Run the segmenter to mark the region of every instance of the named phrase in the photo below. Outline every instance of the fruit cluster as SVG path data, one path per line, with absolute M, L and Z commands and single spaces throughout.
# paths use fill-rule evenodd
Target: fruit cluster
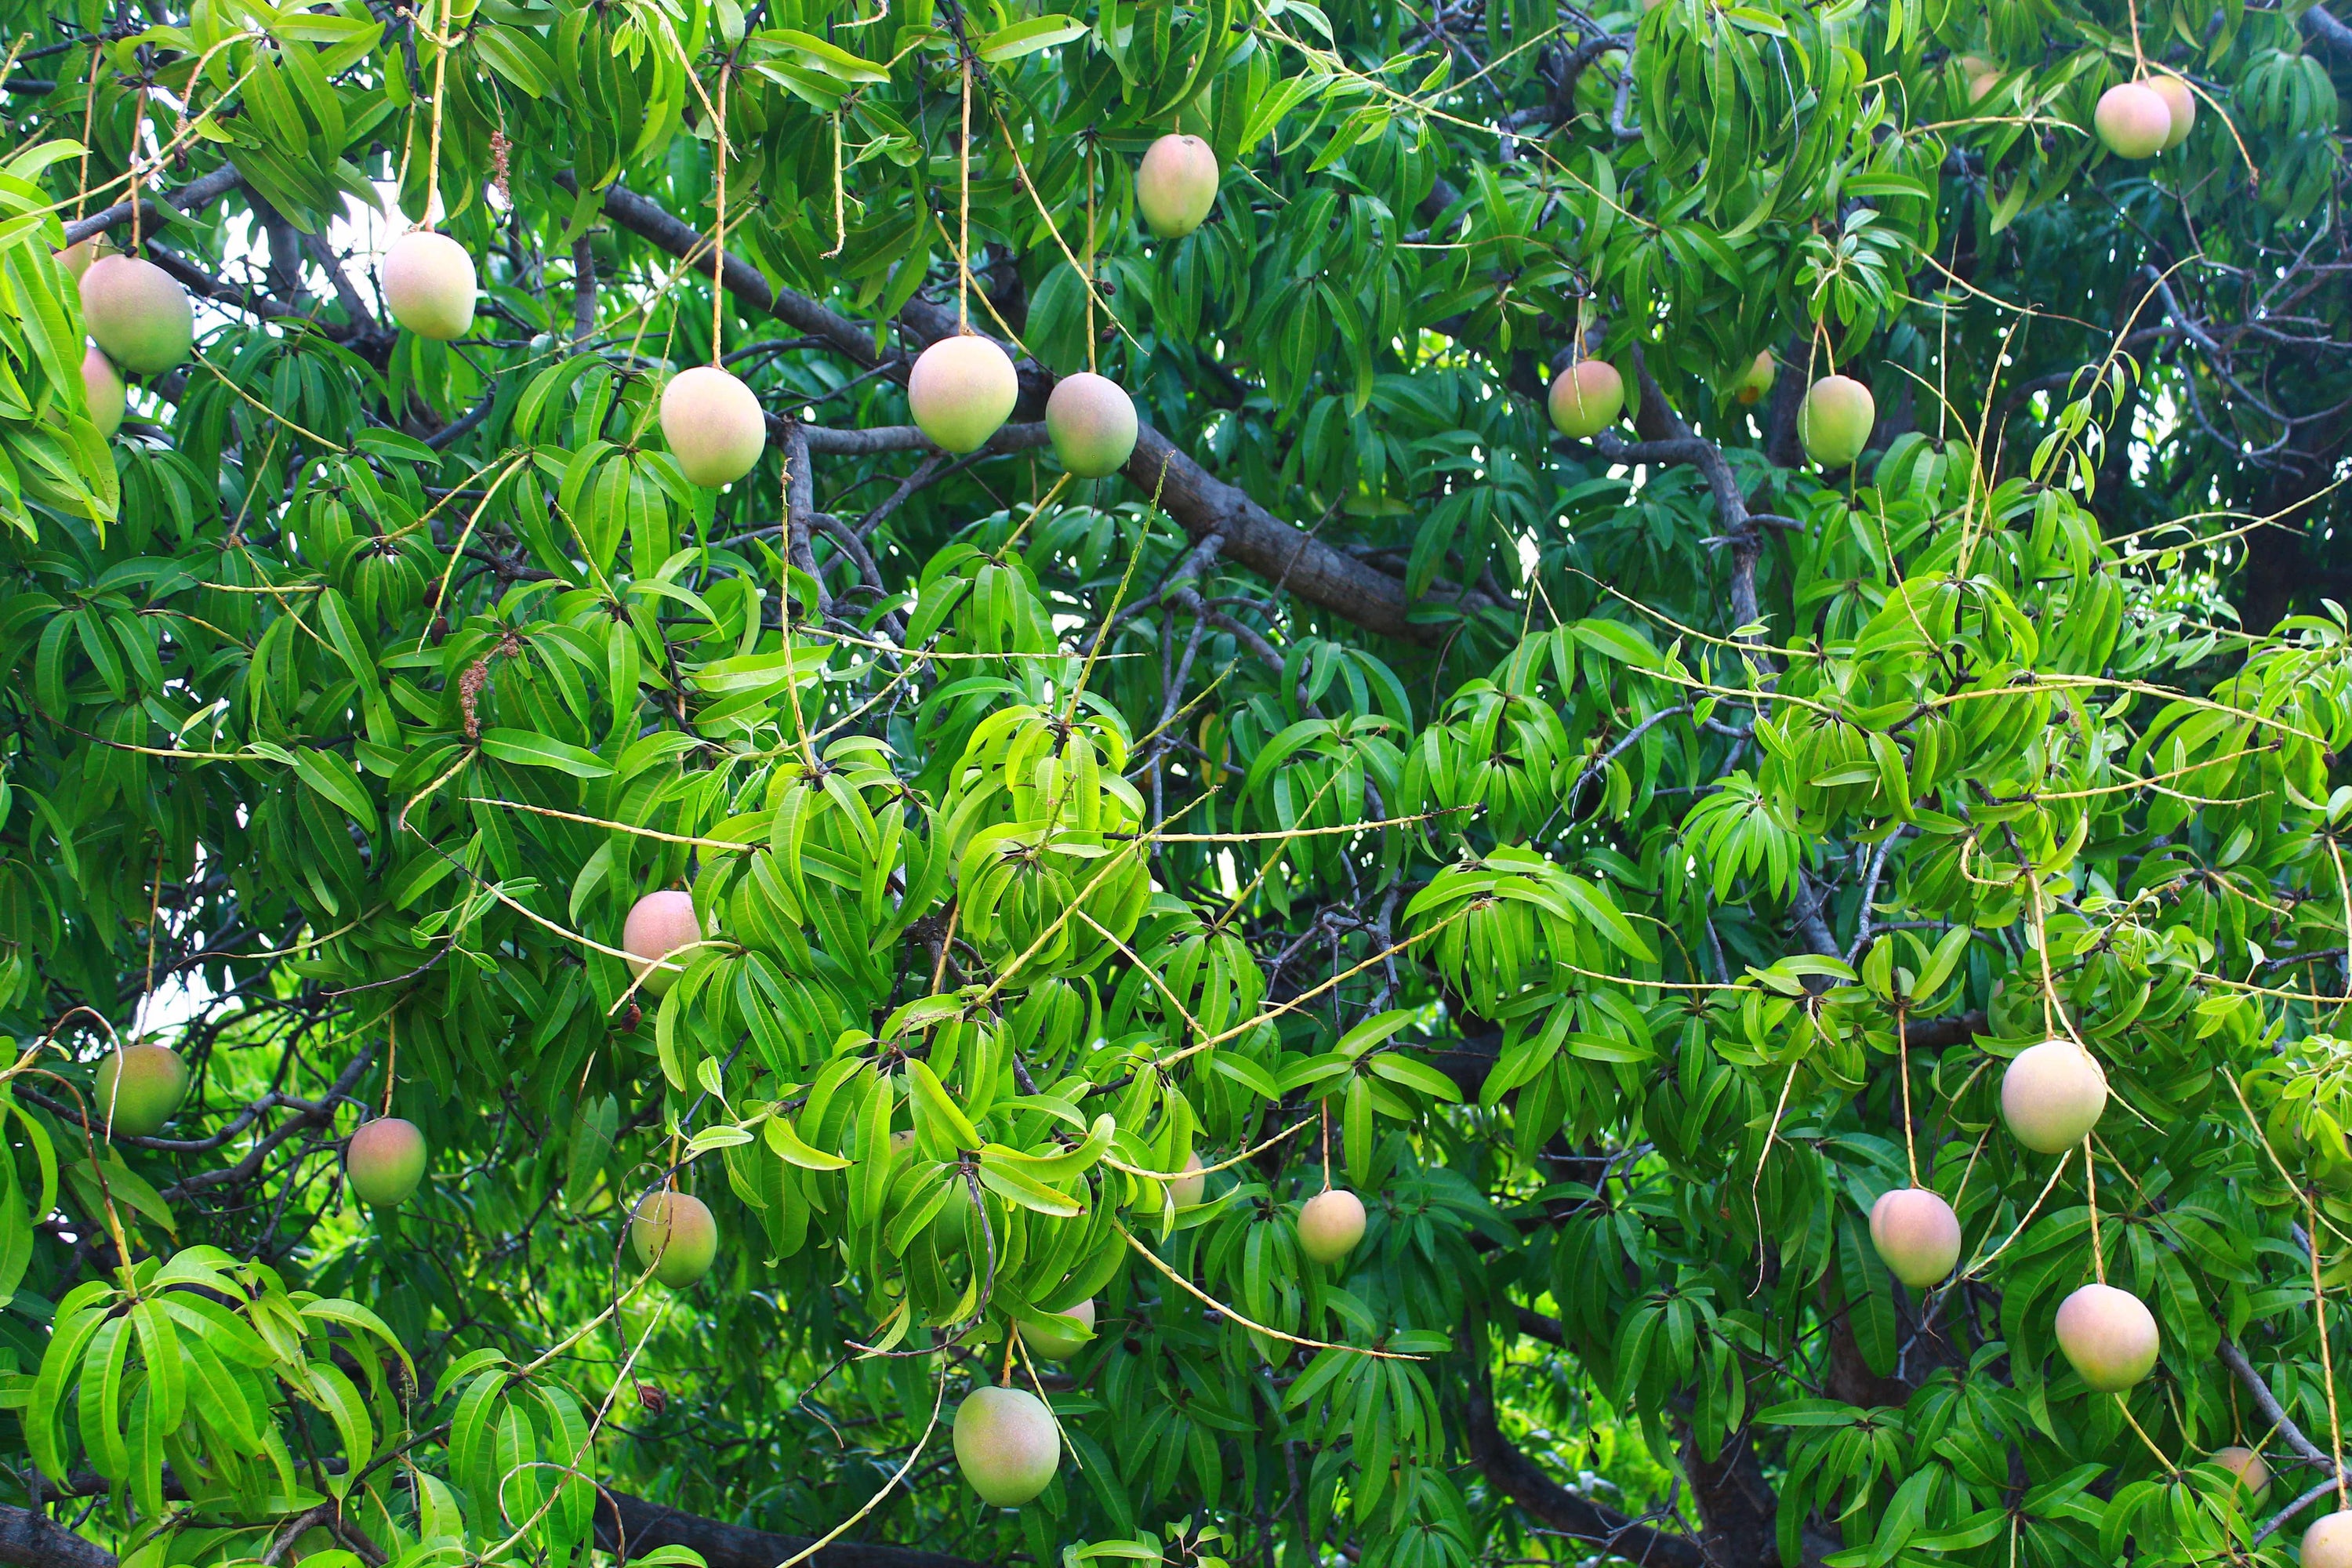
M 2104 1069 L 2084 1046 L 2071 1038 L 2046 1040 L 2018 1054 L 2004 1074 L 2001 1091 L 2002 1118 L 2018 1143 L 2041 1154 L 2068 1154 L 2086 1142 L 2105 1110 L 2109 1092 Z M 2101 1392 L 2121 1392 L 2139 1383 L 2155 1365 L 2159 1347 L 2158 1324 L 2144 1302 L 2129 1293 L 2095 1281 L 2079 1288 L 2060 1306 L 2055 1325 L 2060 1349 L 2087 1386 Z M 1869 1220 L 1874 1245 L 1894 1276 L 1915 1289 L 1938 1285 L 1953 1272 L 1962 1247 L 1961 1227 L 1951 1204 L 1932 1190 L 1910 1185 L 1889 1190 L 1877 1200 Z
M 1014 1385 L 1012 1371 L 1015 1351 L 1044 1361 L 1061 1362 L 1077 1354 L 1094 1340 L 1097 1311 L 1092 1300 L 1080 1300 L 1047 1320 L 1028 1320 L 1008 1329 L 1005 1381 L 977 1387 L 961 1403 L 953 1421 L 953 1447 L 961 1469 L 976 1492 L 994 1507 L 1019 1507 L 1042 1493 L 1057 1473 L 1061 1437 L 1050 1408 L 1037 1394 Z M 691 1195 L 665 1189 L 642 1200 L 631 1223 L 631 1240 L 640 1263 L 665 1285 L 682 1289 L 700 1279 L 715 1260 L 718 1237 L 709 1206 Z M 690 894 L 665 889 L 640 897 L 625 921 L 623 945 L 631 972 L 645 991 L 662 995 L 684 973 L 684 963 L 705 939 Z M 1298 1250 L 1314 1264 L 1343 1264 L 1365 1236 L 1369 1215 L 1360 1198 L 1349 1190 L 1328 1186 L 1302 1204 L 1295 1224 Z M 1207 1199 L 1207 1170 L 1195 1153 L 1164 1184 L 1169 1204 L 1178 1212 L 1198 1209 Z M 960 1235 L 971 1203 L 960 1187 L 947 1210 L 932 1221 Z M 906 1129 L 891 1135 L 896 1152 L 911 1151 L 917 1135 Z

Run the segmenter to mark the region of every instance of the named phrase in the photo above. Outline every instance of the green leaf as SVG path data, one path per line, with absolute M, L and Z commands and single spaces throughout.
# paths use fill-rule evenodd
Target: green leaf
M 1273 1076 L 1260 1064 L 1228 1051 L 1218 1050 L 1208 1053 L 1212 1069 L 1245 1086 L 1266 1100 L 1278 1102 L 1286 1092 Z
M 356 1473 L 364 1469 L 373 1452 L 373 1430 L 363 1402 L 345 1373 L 331 1363 L 312 1362 L 304 1369 L 308 1393 L 331 1420 L 341 1440 L 347 1468 L 340 1473 L 330 1472 L 326 1481 L 339 1497 Z
M 445 1369 L 436 1382 L 432 1397 L 436 1405 L 446 1398 L 450 1391 L 464 1384 L 483 1369 L 503 1364 L 508 1359 L 504 1351 L 496 1347 L 483 1347 L 466 1353 Z
M 1391 1051 L 1380 1053 L 1371 1058 L 1369 1064 L 1371 1071 L 1382 1078 L 1450 1103 L 1461 1100 L 1460 1089 L 1441 1072 L 1424 1063 Z
M 619 1120 L 617 1100 L 610 1094 L 595 1099 L 583 1099 L 575 1114 L 568 1154 L 567 1173 L 563 1190 L 566 1203 L 577 1210 L 589 1199 L 605 1160 L 612 1151 Z
M 765 1124 L 765 1138 L 770 1148 L 781 1158 L 800 1168 L 816 1171 L 842 1170 L 851 1163 L 850 1160 L 814 1149 L 804 1142 L 789 1119 L 780 1114 L 771 1117 Z
M 295 753 L 295 770 L 304 783 L 355 820 L 372 838 L 381 830 L 374 804 L 352 763 L 338 752 L 305 748 Z
M 756 36 L 761 42 L 792 50 L 814 63 L 819 70 L 846 82 L 882 83 L 890 80 L 887 70 L 822 38 L 798 29 L 781 27 L 763 30 Z
M 1030 1174 L 1046 1181 L 1069 1181 L 1094 1166 L 1110 1148 L 1116 1132 L 1116 1119 L 1108 1113 L 1097 1116 L 1085 1139 L 1071 1147 L 1055 1149 L 1050 1153 L 1033 1153 L 990 1143 L 984 1151 L 989 1158 L 1018 1166 Z
M 486 730 L 481 736 L 481 748 L 486 754 L 509 763 L 558 769 L 577 777 L 590 779 L 608 776 L 614 771 L 612 765 L 594 752 L 579 746 L 530 731 L 512 729 Z
M 495 1500 L 499 1476 L 494 1424 L 502 1402 L 500 1396 L 513 1375 L 504 1368 L 495 1367 L 480 1372 L 467 1387 L 451 1419 L 448 1450 L 451 1472 L 472 1498 Z
M 979 1148 L 982 1141 L 978 1130 L 954 1102 L 926 1061 L 911 1058 L 907 1065 L 907 1073 L 914 1105 L 948 1137 L 955 1152 L 968 1152 Z
M 1662 656 L 1641 633 L 1622 622 L 1600 619 L 1585 619 L 1572 624 L 1569 630 L 1577 641 L 1609 658 L 1643 670 L 1662 668 Z
M 1925 1002 L 1939 993 L 1956 968 L 1973 933 L 1971 926 L 1962 924 L 1947 932 L 1937 942 L 1923 970 L 1914 979 L 1912 992 L 1913 998 Z
M 1334 1055 L 1354 1061 L 1374 1047 L 1383 1043 L 1414 1022 L 1420 1014 L 1414 1009 L 1395 1009 L 1367 1019 L 1349 1029 L 1339 1040 L 1334 1049 Z
M 1066 16 L 1048 15 L 1032 17 L 997 30 L 981 42 L 977 51 L 982 61 L 999 63 L 1030 55 L 1087 36 L 1089 26 Z
M 983 1151 L 977 1172 L 982 1184 L 1003 1197 L 1024 1208 L 1057 1217 L 1074 1218 L 1085 1212 L 1084 1205 L 1033 1178 L 1018 1168 Z
M 554 62 L 534 38 L 525 30 L 489 25 L 476 27 L 469 37 L 473 47 L 498 75 L 535 100 L 547 98 L 553 89 Z
M 184 1368 L 176 1331 L 168 1314 L 153 1300 L 134 1304 L 130 1315 L 138 1333 L 142 1360 L 148 1374 L 148 1394 L 156 1418 L 163 1431 L 177 1429 L 182 1416 L 185 1392 Z
M 339 1325 L 372 1335 L 400 1358 L 404 1364 L 415 1369 L 408 1353 L 389 1326 L 374 1311 L 357 1302 L 341 1299 L 319 1299 L 304 1302 L 299 1309 L 303 1317 Z
M 1863 1418 L 1863 1413 L 1855 1406 L 1841 1401 L 1823 1399 L 1801 1399 L 1773 1405 L 1758 1413 L 1756 1419 L 1759 1425 L 1796 1426 L 1843 1426 L 1854 1425 Z

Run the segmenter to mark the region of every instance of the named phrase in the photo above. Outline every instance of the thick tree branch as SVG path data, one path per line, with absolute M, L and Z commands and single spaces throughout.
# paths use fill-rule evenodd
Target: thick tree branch
M 1756 542 L 1744 495 L 1719 445 L 1701 437 L 1666 400 L 1637 346 L 1632 353 L 1643 405 L 1636 426 L 1647 437 L 1660 433 L 1675 440 L 1699 444 L 1694 458 L 1716 499 L 1727 535 L 1733 540 L 1735 559 L 1746 554 L 1746 614 L 1752 620 L 1755 602 L 1752 574 Z M 1739 614 L 1740 585 L 1735 577 L 1735 612 Z
M 1776 1499 L 1746 1428 L 1726 1436 L 1722 1449 L 1711 1458 L 1702 1454 L 1695 1438 L 1685 1440 L 1683 1459 L 1704 1526 L 1703 1551 L 1713 1568 L 1762 1568 L 1779 1562 Z
M 1807 386 L 1800 369 L 1805 363 L 1806 342 L 1801 335 L 1792 334 L 1779 351 L 1780 368 L 1760 422 L 1765 438 L 1765 456 L 1775 467 L 1790 470 L 1802 466 L 1806 460 L 1798 434 L 1798 416 Z
M 1124 471 L 1131 483 L 1175 519 L 1196 543 L 1213 533 L 1222 536 L 1221 554 L 1270 578 L 1276 586 L 1381 634 L 1434 647 L 1452 635 L 1448 624 L 1410 620 L 1412 606 L 1401 582 L 1274 517 L 1238 488 L 1223 482 L 1181 453 L 1160 433 L 1146 426 Z
M 221 167 L 162 198 L 182 215 L 192 215 L 243 183 L 242 174 L 231 163 Z M 66 241 L 69 245 L 130 222 L 133 205 L 128 198 L 94 214 L 64 226 Z M 142 221 L 155 229 L 163 229 L 173 215 L 164 211 L 151 199 L 142 202 Z
M 773 290 L 755 267 L 730 254 L 721 259 L 721 277 L 727 289 L 750 308 L 773 316 L 803 333 L 824 340 L 829 346 L 866 367 L 879 363 L 872 331 L 854 320 L 792 290 Z M 698 258 L 707 271 L 710 249 L 708 237 L 654 202 L 616 184 L 606 188 L 603 196 L 604 210 L 614 222 L 677 258 Z M 569 173 L 555 176 L 562 188 L 576 192 L 576 184 Z
M 1541 1524 L 1595 1545 L 1599 1555 L 1617 1557 L 1659 1568 L 1709 1568 L 1708 1559 L 1696 1540 L 1643 1524 L 1583 1497 L 1555 1481 L 1503 1436 L 1496 1423 L 1491 1393 L 1482 1369 L 1472 1387 L 1465 1409 L 1465 1433 L 1471 1458 L 1488 1482 Z
M 1824 916 L 1824 899 L 1811 878 L 1800 868 L 1797 895 L 1792 904 L 1791 915 L 1809 950 L 1816 956 L 1843 961 L 1843 952 Z
M 1562 1325 L 1556 1320 L 1535 1311 L 1531 1309 L 1515 1304 L 1517 1324 L 1521 1333 L 1556 1346 L 1566 1348 L 1566 1339 Z
M 575 353 L 593 336 L 598 317 L 596 276 L 593 243 L 589 236 L 583 235 L 574 242 L 572 252 L 573 300 L 572 345 Z
M 1750 626 L 1759 618 L 1755 577 L 1759 551 L 1757 531 L 1744 496 L 1719 446 L 1701 437 L 1669 405 L 1636 349 L 1633 353 L 1640 388 L 1641 405 L 1635 426 L 1643 440 L 1631 444 L 1606 431 L 1593 438 L 1592 448 L 1612 463 L 1681 463 L 1697 467 L 1712 491 L 1732 553 L 1731 613 L 1735 626 Z
M 811 1539 L 773 1533 L 677 1511 L 625 1493 L 602 1491 L 595 1512 L 595 1532 L 599 1547 L 634 1559 L 663 1545 L 685 1545 L 699 1552 L 710 1568 L 771 1568 L 809 1549 Z M 813 1568 L 982 1568 L 971 1560 L 904 1547 L 856 1542 L 835 1542 L 807 1560 Z M 109 1564 L 60 1564 L 58 1568 L 110 1568 Z
M 1548 102 L 1541 106 L 1512 111 L 1498 121 L 1502 129 L 1515 132 L 1539 126 L 1553 127 L 1574 116 L 1574 94 L 1580 77 L 1589 67 L 1608 52 L 1631 50 L 1634 40 L 1625 36 L 1604 34 L 1587 39 L 1566 57 Z
M 1158 433 L 1146 427 L 1125 470 L 1129 479 L 1158 502 L 1196 542 L 1213 532 L 1224 536 L 1223 554 L 1307 601 L 1378 633 L 1433 648 L 1454 635 L 1458 616 L 1415 623 L 1402 583 L 1276 517 L 1234 487 L 1214 477 Z M 739 258 L 726 256 L 719 260 L 721 280 L 740 302 L 786 322 L 866 368 L 883 363 L 872 331 L 815 300 L 771 287 L 763 276 Z M 675 257 L 709 258 L 709 243 L 700 231 L 617 184 L 604 192 L 604 211 L 614 222 Z M 910 337 L 926 345 L 957 331 L 952 310 L 917 298 L 901 310 L 898 322 Z M 1051 386 L 1051 376 L 1033 365 L 1024 367 L 1024 403 L 1035 404 Z M 1449 605 L 1456 611 L 1487 606 L 1487 595 L 1467 592 Z M 894 365 L 889 374 L 903 381 L 907 366 Z
M 2332 50 L 2343 60 L 2352 63 L 2352 28 L 2315 4 L 2301 15 L 2300 23 L 2308 38 Z
M 1853 1329 L 1852 1312 L 1832 1305 L 1829 1275 L 1824 1275 L 1820 1286 L 1820 1308 L 1828 1353 L 1823 1386 L 1832 1397 L 1853 1405 L 1903 1407 L 1913 1391 L 1913 1384 L 1900 1376 L 1880 1374 L 1872 1370 Z
M 815 587 L 819 617 L 831 613 L 831 595 L 813 554 L 811 541 L 815 509 L 814 475 L 806 426 L 795 422 L 788 425 L 785 439 L 787 512 L 785 536 L 787 557 L 793 566 L 807 574 Z
M 236 284 L 207 272 L 174 249 L 152 236 L 145 244 L 148 259 L 193 294 L 271 322 L 302 324 L 338 342 L 386 345 L 391 338 L 371 317 L 362 312 L 340 326 L 319 319 L 298 305 L 290 304 L 260 289 Z M 338 270 L 334 275 L 339 286 L 349 289 Z
M 0 1504 L 0 1563 L 11 1568 L 116 1568 L 117 1558 L 110 1552 L 35 1510 Z
M 859 429 L 809 426 L 803 426 L 809 451 L 821 455 L 867 455 L 895 451 L 941 452 L 917 426 L 895 426 Z M 1042 422 L 1009 424 L 1001 427 L 990 440 L 984 450 L 1000 454 L 1033 449 L 1048 443 L 1047 428 Z M 770 433 L 781 438 L 793 422 L 769 416 Z
M 2218 1355 L 2248 1392 L 2263 1420 L 2271 1424 L 2294 1453 L 2332 1475 L 2336 1466 L 2329 1455 L 2300 1429 L 2239 1346 L 2225 1338 L 2219 1342 Z
M 270 321 L 294 320 L 318 326 L 305 312 L 258 289 L 241 287 L 213 276 L 163 244 L 152 241 L 146 245 L 149 259 L 182 284 L 191 293 Z
M 387 339 L 391 336 L 351 280 L 341 262 L 320 235 L 303 235 L 302 244 L 313 261 L 324 273 L 354 332 L 360 336 Z
M 376 1047 L 372 1044 L 358 1051 L 327 1092 L 315 1102 L 313 1108 L 287 1120 L 257 1142 L 237 1163 L 194 1173 L 161 1194 L 167 1202 L 182 1200 L 202 1188 L 222 1184 L 237 1185 L 251 1180 L 275 1149 L 299 1131 L 329 1126 L 340 1103 L 350 1095 L 373 1061 Z
M 1941 1049 L 1967 1043 L 1989 1026 L 1988 1015 L 1980 1008 L 1946 1018 L 1908 1025 L 1906 1039 L 1908 1046 L 1915 1048 Z

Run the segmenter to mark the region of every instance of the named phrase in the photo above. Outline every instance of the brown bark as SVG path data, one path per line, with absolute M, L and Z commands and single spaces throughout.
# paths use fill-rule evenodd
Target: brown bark
M 233 164 L 226 164 L 162 198 L 181 214 L 194 214 L 243 183 L 241 174 Z M 129 223 L 134 205 L 128 197 L 86 217 L 65 225 L 65 239 L 68 245 Z M 144 230 L 149 233 L 163 232 L 172 216 L 152 199 L 143 198 L 139 205 Z
M 1832 1398 L 1866 1408 L 1882 1406 L 1901 1407 L 1906 1403 L 1912 1388 L 1900 1378 L 1877 1373 L 1869 1367 L 1853 1331 L 1849 1313 L 1830 1310 L 1825 1301 L 1823 1309 L 1829 1353 L 1825 1388 Z
M 2298 427 L 2295 443 L 2282 455 L 2282 462 L 2252 506 L 2256 515 L 2269 521 L 2249 532 L 2240 601 L 2241 622 L 2249 632 L 2267 633 L 2287 616 L 2324 595 L 2340 597 L 2345 590 L 2340 577 L 2315 559 L 2315 545 L 2329 523 L 2326 508 L 2312 503 L 2334 482 L 2333 470 L 2347 438 L 2347 419 L 2341 414 Z
M 1501 1434 L 1496 1420 L 1491 1393 L 1482 1367 L 1475 1376 L 1465 1411 L 1466 1439 L 1472 1458 L 1489 1484 L 1508 1497 L 1538 1523 L 1595 1545 L 1601 1554 L 1662 1568 L 1709 1568 L 1710 1560 L 1697 1541 L 1684 1535 L 1656 1530 L 1591 1500 L 1555 1481 Z M 1483 1350 L 1483 1334 L 1473 1344 Z
M 117 1558 L 110 1552 L 37 1511 L 0 1504 L 0 1563 L 11 1568 L 115 1568 Z
M 1711 1460 L 1701 1458 L 1695 1442 L 1685 1442 L 1683 1458 L 1704 1526 L 1702 1541 L 1707 1562 L 1715 1568 L 1767 1568 L 1779 1561 L 1776 1530 L 1778 1502 L 1746 1429 L 1728 1436 L 1721 1451 Z
M 635 1558 L 665 1545 L 683 1545 L 696 1550 L 710 1568 L 771 1568 L 809 1549 L 812 1539 L 774 1533 L 680 1512 L 628 1494 L 602 1492 L 598 1500 L 594 1525 L 599 1547 Z M 981 1568 L 972 1560 L 905 1547 L 855 1542 L 835 1542 L 806 1560 L 810 1568 Z
M 2315 5 L 2301 15 L 2300 23 L 2307 37 L 2313 42 L 2333 52 L 2340 62 L 2352 63 L 2352 27 L 2338 20 L 2322 5 Z

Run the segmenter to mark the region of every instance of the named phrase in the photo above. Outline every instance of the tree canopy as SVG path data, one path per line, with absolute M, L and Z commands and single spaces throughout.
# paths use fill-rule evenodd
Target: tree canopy
M 2352 371 L 2345 117 L 2352 28 L 2305 0 L 1665 0 L 1588 10 L 1562 0 L 0 0 L 0 1024 L 15 1043 L 0 1079 L 0 1560 L 20 1568 L 649 1563 L 1412 1568 L 1623 1559 L 1661 1568 L 2352 1562 L 2336 1378 L 2352 1349 L 2352 619 L 2339 603 Z

